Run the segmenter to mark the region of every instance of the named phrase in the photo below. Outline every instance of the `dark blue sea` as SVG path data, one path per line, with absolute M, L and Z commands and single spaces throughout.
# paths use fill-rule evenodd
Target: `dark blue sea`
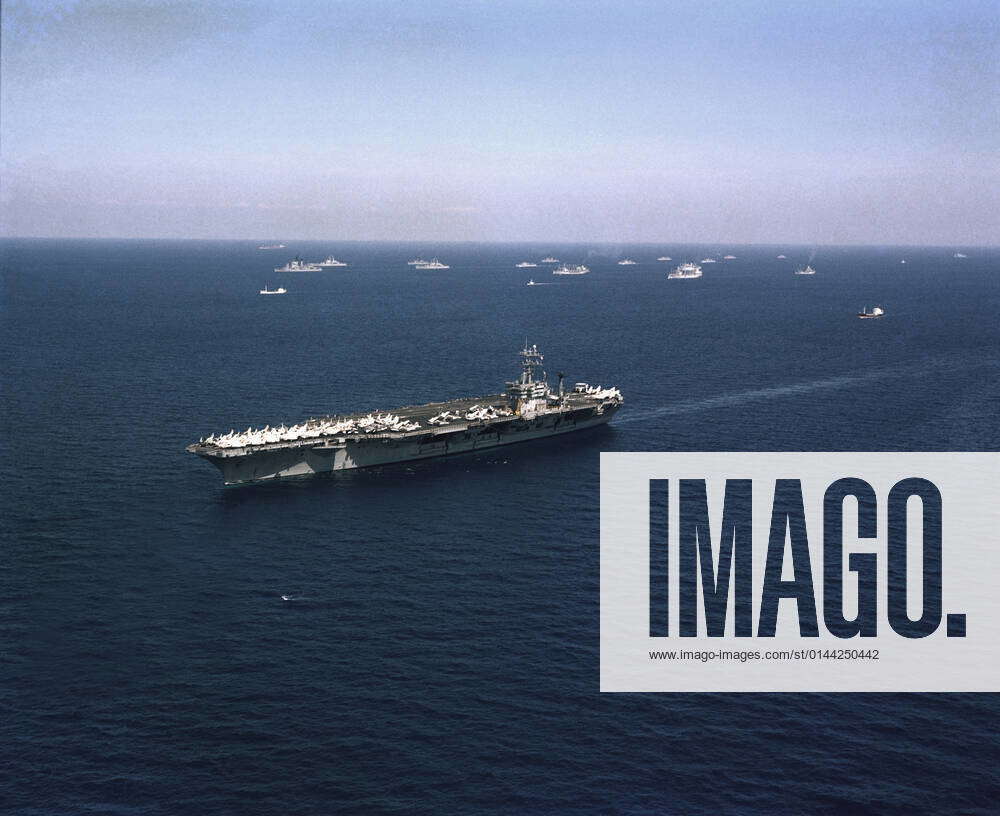
M 977 451 L 1000 449 L 1000 252 L 962 248 L 819 248 L 813 278 L 792 275 L 812 252 L 806 247 L 304 243 L 262 252 L 256 242 L 7 240 L 0 243 L 2 270 L 4 541 L 0 563 L 0 799 L 16 814 L 340 814 L 419 813 L 831 814 L 996 813 L 1000 796 L 999 704 L 996 695 L 600 694 L 598 690 L 598 462 L 600 450 Z M 224 489 L 216 470 L 183 449 L 202 435 L 334 412 L 384 408 L 496 391 L 518 371 L 517 352 L 526 338 L 544 351 L 549 374 L 622 388 L 626 405 L 607 429 L 474 455 L 255 487 Z M 588 276 L 561 279 L 513 264 L 548 254 L 592 267 Z M 296 254 L 317 260 L 332 252 L 351 266 L 292 276 L 270 272 Z M 728 252 L 737 259 L 706 266 L 700 281 L 666 281 L 666 266 Z M 420 273 L 405 263 L 418 255 L 441 258 L 451 269 Z M 878 304 L 888 312 L 882 320 L 858 321 L 855 312 Z M 282 298 L 256 294 L 267 283 L 290 289 Z

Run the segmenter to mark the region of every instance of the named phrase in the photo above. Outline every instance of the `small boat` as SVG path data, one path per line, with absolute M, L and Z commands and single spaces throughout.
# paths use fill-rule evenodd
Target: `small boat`
M 533 286 L 538 285 L 532 280 L 534 279 L 529 279 L 529 280 L 526 285 L 529 286 Z
M 816 270 L 807 264 L 805 267 L 801 267 L 796 270 L 795 275 L 812 275 L 816 274 Z
M 553 271 L 552 275 L 581 275 L 589 273 L 589 268 L 584 265 L 576 265 L 572 266 L 567 264 L 563 264 Z
M 277 295 L 284 294 L 288 291 L 285 288 L 281 287 L 272 290 L 265 286 L 265 288 L 259 291 L 259 295 Z
M 349 265 L 345 262 L 339 261 L 331 255 L 324 260 L 316 265 L 322 268 L 339 267 L 345 267 Z
M 690 262 L 686 262 L 681 264 L 668 274 L 668 279 L 688 279 L 699 278 L 703 275 L 701 267 L 694 263 Z
M 425 262 L 415 266 L 417 270 L 441 270 L 451 268 L 447 265 L 442 263 L 436 258 L 429 262 Z
M 627 258 L 622 260 L 618 261 L 618 265 L 624 265 L 622 266 L 632 265 L 636 265 L 637 262 L 631 259 Z
M 259 250 L 265 250 L 282 249 L 286 247 L 282 242 L 277 244 L 261 245 L 256 248 Z
M 542 259 L 541 263 L 559 263 L 559 260 L 551 256 Z
M 777 255 L 777 259 L 786 259 L 786 256 L 782 254 Z
M 899 262 L 902 264 L 906 264 L 908 262 L 904 259 L 903 259 Z
M 283 267 L 275 268 L 274 272 L 290 272 L 313 271 L 318 271 L 322 268 L 318 264 L 306 262 L 297 257 L 290 261 Z
M 880 318 L 885 314 L 884 309 L 880 306 L 875 306 L 870 311 L 866 308 L 856 316 L 862 319 L 873 319 Z
M 714 263 L 718 262 L 713 258 L 705 258 L 700 261 L 700 263 L 705 264 Z
M 671 261 L 672 259 L 671 257 L 667 256 L 662 256 L 655 259 L 658 261 L 662 262 Z
M 723 259 L 725 260 L 729 260 L 736 259 L 736 256 L 732 255 L 725 255 Z
M 956 252 L 953 256 L 955 258 L 965 258 L 969 257 L 967 255 L 960 252 Z
M 516 263 L 516 268 L 531 268 L 538 267 L 536 263 L 525 261 L 523 261 L 517 264 Z

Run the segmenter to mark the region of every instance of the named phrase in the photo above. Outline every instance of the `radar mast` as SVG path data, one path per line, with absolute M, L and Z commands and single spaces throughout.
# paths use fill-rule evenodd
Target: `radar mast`
M 528 346 L 526 342 L 524 347 L 520 353 L 522 360 L 522 370 L 521 383 L 527 385 L 531 384 L 535 382 L 534 372 L 542 363 L 544 358 L 542 354 L 538 352 L 537 345 Z

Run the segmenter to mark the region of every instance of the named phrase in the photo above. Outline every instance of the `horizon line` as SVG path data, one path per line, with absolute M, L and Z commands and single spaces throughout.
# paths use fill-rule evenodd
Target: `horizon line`
M 970 242 L 966 243 L 932 244 L 845 242 L 760 241 L 746 242 L 723 240 L 682 240 L 638 241 L 599 239 L 578 240 L 556 239 L 547 240 L 535 239 L 507 239 L 499 240 L 477 239 L 436 239 L 297 238 L 270 239 L 263 238 L 132 236 L 56 236 L 30 235 L 0 235 L 0 241 L 34 240 L 43 241 L 69 240 L 74 241 L 154 241 L 246 243 L 285 242 L 392 244 L 462 245 L 477 244 L 521 245 L 542 244 L 555 246 L 583 244 L 637 246 L 694 246 L 717 245 L 752 247 L 832 247 L 913 248 L 920 249 L 941 248 L 954 249 L 958 248 L 999 249 L 1000 245 Z

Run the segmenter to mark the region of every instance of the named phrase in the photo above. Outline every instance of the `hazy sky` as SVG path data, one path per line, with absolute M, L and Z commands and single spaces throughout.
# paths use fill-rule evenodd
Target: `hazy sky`
M 28 236 L 179 237 L 465 240 L 998 244 L 1000 240 L 1000 16 L 997 0 L 662 2 L 362 0 L 243 3 L 125 0 L 68 2 L 3 0 L 0 234 Z

